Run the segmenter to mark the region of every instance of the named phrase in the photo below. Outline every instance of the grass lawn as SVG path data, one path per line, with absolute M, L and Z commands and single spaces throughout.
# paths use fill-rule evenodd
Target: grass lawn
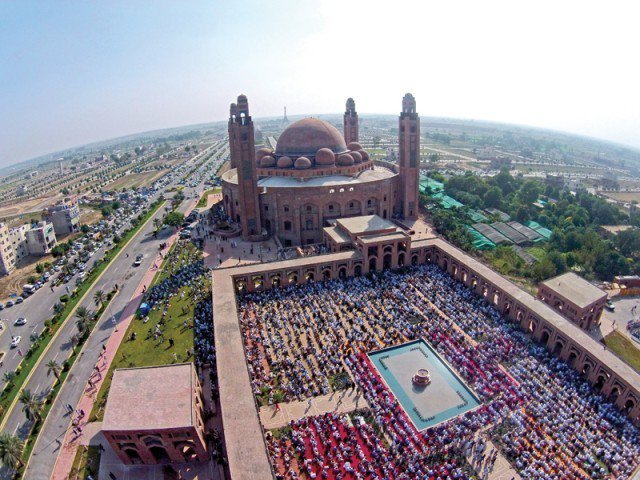
M 208 200 L 208 195 L 222 192 L 220 187 L 216 187 L 211 189 L 204 192 L 198 202 L 196 206 L 196 208 L 201 208 L 206 207 Z
M 613 351 L 617 355 L 631 365 L 636 371 L 640 372 L 640 350 L 634 342 L 619 332 L 615 331 L 606 336 L 604 340 L 607 347 Z
M 98 446 L 80 446 L 76 454 L 71 472 L 70 479 L 85 480 L 90 475 L 95 479 L 99 478 L 100 454 Z
M 109 389 L 114 370 L 118 368 L 125 368 L 160 365 L 193 361 L 194 342 L 192 325 L 195 305 L 191 299 L 192 288 L 184 287 L 186 294 L 182 300 L 177 296 L 173 297 L 161 328 L 163 335 L 155 339 L 153 334 L 156 325 L 163 319 L 161 310 L 151 310 L 147 324 L 143 323 L 143 319 L 137 318 L 133 319 L 119 348 L 102 385 L 90 416 L 91 421 L 102 419 Z M 196 250 L 195 246 L 189 242 L 181 242 L 175 245 L 163 263 L 163 268 L 158 271 L 152 285 L 161 282 L 174 272 L 164 268 L 167 258 L 176 253 L 176 249 L 180 249 L 178 253 L 181 258 Z M 169 338 L 175 342 L 172 348 L 169 344 Z M 132 339 L 132 332 L 136 332 L 136 339 Z M 192 351 L 190 355 L 186 355 L 188 350 Z M 209 281 L 204 288 L 209 288 Z
M 540 260 L 546 256 L 546 252 L 545 248 L 538 246 L 533 246 L 531 247 L 525 248 L 526 251 L 535 257 L 536 257 L 536 259 Z

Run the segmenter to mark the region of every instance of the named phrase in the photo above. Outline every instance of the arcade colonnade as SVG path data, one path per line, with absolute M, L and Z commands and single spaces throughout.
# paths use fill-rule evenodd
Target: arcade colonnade
M 636 424 L 640 426 L 640 375 L 634 370 L 582 330 L 548 306 L 524 291 L 489 268 L 442 239 L 436 238 L 411 242 L 407 251 L 394 245 L 391 249 L 381 245 L 374 249 L 364 249 L 234 268 L 229 270 L 236 291 L 257 291 L 282 286 L 304 284 L 310 282 L 364 275 L 372 271 L 403 266 L 430 263 L 436 264 L 455 279 L 463 283 L 477 294 L 484 297 L 512 322 L 517 322 L 522 330 L 528 332 L 551 352 L 564 360 L 585 377 L 594 389 L 609 399 Z

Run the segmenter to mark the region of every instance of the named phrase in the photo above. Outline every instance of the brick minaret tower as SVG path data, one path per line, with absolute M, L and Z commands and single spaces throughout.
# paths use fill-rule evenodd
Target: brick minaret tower
M 230 108 L 230 114 L 228 124 L 228 130 L 230 153 L 229 151 L 230 165 L 231 168 L 237 168 L 237 155 L 234 149 L 233 134 L 233 127 L 237 113 L 237 106 L 235 103 L 231 103 Z
M 416 109 L 416 102 L 412 94 L 408 93 L 403 97 L 402 111 L 399 118 L 399 173 L 400 179 L 397 212 L 405 219 L 416 219 L 418 214 L 419 196 L 420 150 L 420 121 Z
M 257 180 L 254 140 L 254 129 L 252 120 L 249 114 L 248 102 L 246 96 L 240 95 L 237 100 L 237 105 L 232 104 L 230 109 L 229 132 L 231 163 L 236 164 L 239 190 L 240 217 L 243 239 L 252 241 L 261 235 L 262 229 L 260 215 Z
M 352 98 L 348 98 L 346 102 L 346 109 L 343 119 L 344 131 L 344 135 L 345 141 L 347 145 L 352 142 L 359 142 L 359 132 L 358 115 L 355 108 L 355 103 Z

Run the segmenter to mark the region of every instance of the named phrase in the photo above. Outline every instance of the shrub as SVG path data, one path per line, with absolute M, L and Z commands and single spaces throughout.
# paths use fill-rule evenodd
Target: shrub
M 66 294 L 65 294 L 61 296 L 59 300 L 61 301 L 59 302 L 65 303 L 69 300 L 69 296 Z

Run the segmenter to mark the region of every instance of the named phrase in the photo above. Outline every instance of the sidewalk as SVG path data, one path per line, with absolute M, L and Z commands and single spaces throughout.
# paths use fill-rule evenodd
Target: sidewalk
M 120 345 L 144 295 L 144 291 L 151 283 L 157 271 L 152 265 L 147 271 L 137 287 L 126 308 L 122 313 L 117 327 L 104 346 L 104 350 L 92 373 L 84 393 L 76 407 L 76 411 L 84 410 L 85 416 L 79 421 L 78 426 L 84 429 L 88 422 L 90 413 L 97 398 L 100 388 Z M 65 436 L 51 476 L 51 480 L 64 480 L 69 478 L 78 448 L 82 443 L 82 434 L 76 435 L 70 426 Z M 158 266 L 161 262 L 160 253 L 165 256 L 178 237 L 178 231 L 167 240 L 165 249 L 157 252 L 156 259 Z M 192 201 L 186 211 L 186 215 L 194 208 L 196 201 Z
M 315 416 L 330 412 L 344 413 L 348 413 L 357 409 L 368 408 L 368 404 L 362 395 L 357 393 L 357 390 L 346 389 L 348 390 L 339 391 L 326 395 L 312 397 L 311 405 L 308 404 L 308 400 L 285 403 L 280 404 L 280 410 L 276 411 L 275 405 L 265 406 L 261 407 L 259 413 L 261 422 L 266 430 L 283 427 L 289 424 L 290 421 L 309 416 Z

